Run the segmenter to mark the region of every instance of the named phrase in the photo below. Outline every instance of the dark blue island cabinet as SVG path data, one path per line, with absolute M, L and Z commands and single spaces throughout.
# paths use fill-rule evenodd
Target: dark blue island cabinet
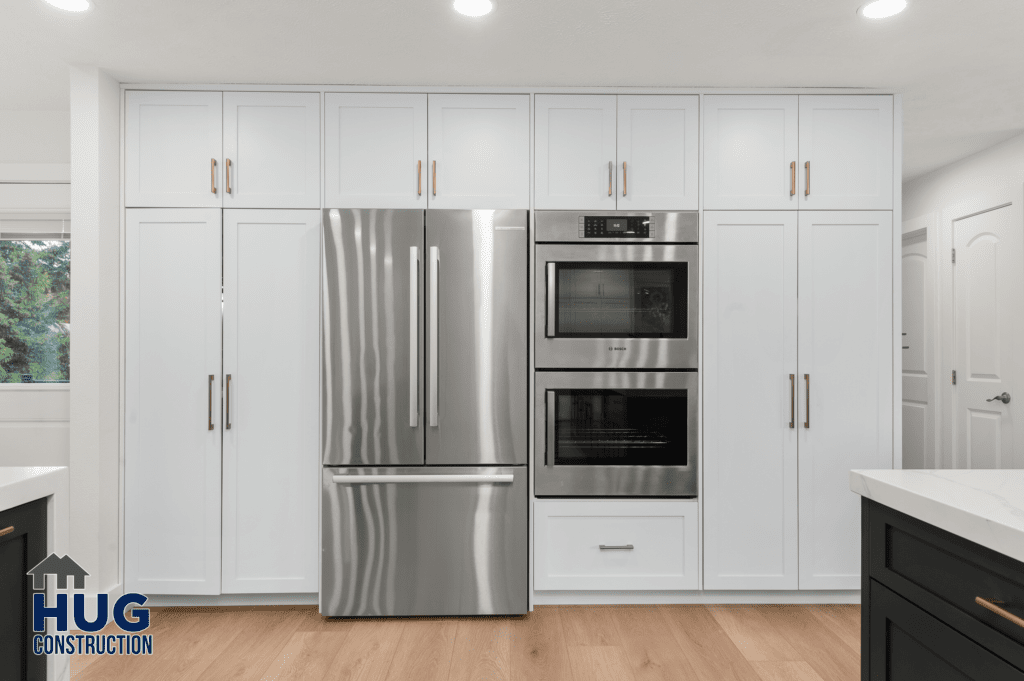
M 0 679 L 11 680 L 44 681 L 46 674 L 46 657 L 32 653 L 32 631 L 31 610 L 32 578 L 25 573 L 45 558 L 47 545 L 46 530 L 47 500 L 44 498 L 5 510 L 0 512 Z
M 1024 681 L 1024 567 L 1023 563 L 865 498 L 862 502 L 862 681 Z

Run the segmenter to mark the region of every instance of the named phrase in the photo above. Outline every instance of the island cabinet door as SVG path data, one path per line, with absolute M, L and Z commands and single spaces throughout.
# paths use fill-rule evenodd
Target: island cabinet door
M 797 211 L 765 212 L 705 212 L 704 250 L 704 589 L 770 590 L 798 588 L 796 379 L 797 365 Z
M 618 178 L 617 205 L 619 210 L 698 210 L 699 131 L 699 98 L 694 95 L 619 95 L 618 100 L 617 133 L 617 170 Z
M 126 213 L 125 324 L 125 461 L 124 465 L 125 521 L 125 590 L 148 594 L 216 594 L 220 593 L 221 515 L 221 209 L 129 209 Z
M 224 290 L 223 585 L 223 593 L 311 593 L 317 591 L 317 503 L 320 479 L 318 443 L 319 385 L 319 293 L 320 211 L 227 210 L 224 215 Z
M 421 209 L 427 207 L 430 179 L 427 154 L 427 95 L 403 93 L 327 93 L 325 97 L 325 139 L 324 202 L 326 208 L 344 208 Z
M 799 454 L 800 589 L 860 589 L 860 507 L 858 497 L 849 490 L 850 469 L 890 469 L 893 464 L 893 407 L 892 220 L 890 212 L 801 212 L 799 219 L 799 309 L 797 399 Z

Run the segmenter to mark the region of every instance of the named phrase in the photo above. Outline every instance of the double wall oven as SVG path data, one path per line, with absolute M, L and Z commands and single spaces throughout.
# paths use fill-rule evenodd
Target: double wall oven
M 603 212 L 536 211 L 535 351 L 536 465 L 536 496 L 694 497 L 697 493 L 698 312 L 698 217 L 696 212 Z

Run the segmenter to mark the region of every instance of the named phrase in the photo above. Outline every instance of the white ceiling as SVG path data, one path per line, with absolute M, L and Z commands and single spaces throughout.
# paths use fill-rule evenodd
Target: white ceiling
M 1020 0 L 913 0 L 905 13 L 885 21 L 867 21 L 855 12 L 863 0 L 498 0 L 493 14 L 472 20 L 452 12 L 449 0 L 96 0 L 94 9 L 76 16 L 53 8 L 39 0 L 0 1 L 0 109 L 68 109 L 68 63 L 97 64 L 122 82 L 535 86 L 855 87 L 890 88 L 905 95 L 905 179 L 912 178 L 1024 131 L 1024 3 Z

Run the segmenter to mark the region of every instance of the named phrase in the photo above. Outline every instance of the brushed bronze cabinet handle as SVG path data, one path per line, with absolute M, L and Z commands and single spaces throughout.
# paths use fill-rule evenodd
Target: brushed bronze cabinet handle
M 225 429 L 231 429 L 230 410 L 230 396 L 231 378 L 231 374 L 226 374 L 226 389 L 225 412 Z
M 627 164 L 624 160 L 623 164 L 623 196 L 625 197 L 627 194 Z
M 436 178 L 436 159 L 432 163 L 432 195 L 436 197 L 436 187 L 437 183 Z
M 609 160 L 608 167 L 608 196 L 612 196 L 613 192 L 613 162 Z
M 0 537 L 1 537 L 5 536 L 14 532 L 15 528 L 14 526 L 10 526 L 0 530 Z
M 809 196 L 811 191 L 811 168 L 810 161 L 806 161 L 805 164 L 806 179 L 805 196 Z
M 214 425 L 212 419 L 212 387 L 215 377 L 214 375 L 208 375 L 208 430 L 214 430 Z
M 789 377 L 791 385 L 791 418 L 789 424 L 789 428 L 795 428 L 795 375 L 790 373 Z
M 791 187 L 790 196 L 794 196 L 796 192 L 796 161 L 791 162 L 790 168 L 791 174 Z
M 985 599 L 981 597 L 976 597 L 975 602 L 988 610 L 1020 627 L 1024 628 L 1024 619 L 1016 615 L 1005 610 L 997 605 L 1003 601 Z
M 232 163 L 230 159 L 226 159 L 226 165 L 225 169 L 226 177 L 226 193 L 231 194 L 232 192 L 230 181 L 230 171 Z
M 417 161 L 417 195 L 420 196 L 422 195 L 421 188 L 421 171 L 422 161 Z
M 211 193 L 216 194 L 216 159 L 211 158 Z
M 805 398 L 806 418 L 804 425 L 805 429 L 810 429 L 810 379 L 809 374 L 805 374 L 806 388 Z

